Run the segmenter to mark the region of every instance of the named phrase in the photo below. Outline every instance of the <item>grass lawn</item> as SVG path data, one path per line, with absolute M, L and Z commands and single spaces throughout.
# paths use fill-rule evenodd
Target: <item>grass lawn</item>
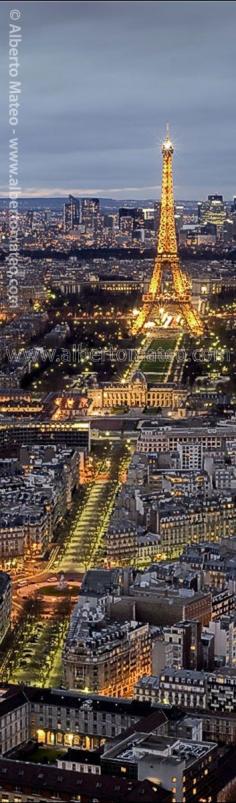
M 61 748 L 47 747 L 36 747 L 27 757 L 30 762 L 37 763 L 46 763 L 55 764 L 58 757 L 63 754 L 63 750 Z
M 165 377 L 165 373 L 167 372 L 164 372 L 164 376 L 162 372 L 149 373 L 148 371 L 145 371 L 146 380 L 148 381 L 149 385 L 153 385 L 159 382 L 162 383 Z
M 170 337 L 168 338 L 160 338 L 152 340 L 144 358 L 139 366 L 141 371 L 145 373 L 149 382 L 155 381 L 156 379 L 161 380 L 165 376 L 175 348 L 177 340 L 177 338 Z

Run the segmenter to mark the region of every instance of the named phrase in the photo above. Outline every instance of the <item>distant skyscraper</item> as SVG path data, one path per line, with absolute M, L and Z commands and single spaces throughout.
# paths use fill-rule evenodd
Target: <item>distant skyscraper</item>
M 202 224 L 210 223 L 217 226 L 223 226 L 226 216 L 226 212 L 224 203 L 223 196 L 218 194 L 209 195 L 207 201 L 202 203 L 198 204 L 198 214 L 199 222 Z
M 144 213 L 142 208 L 128 207 L 123 207 L 119 209 L 119 227 L 121 230 L 123 226 L 123 222 L 125 218 L 129 218 L 133 220 L 133 227 L 134 229 L 141 228 L 144 226 Z
M 84 227 L 86 233 L 87 231 L 96 232 L 97 231 L 100 219 L 100 202 L 98 198 L 83 198 L 81 202 L 81 223 Z
M 33 210 L 29 210 L 26 215 L 27 225 L 30 229 L 32 229 L 33 223 Z
M 144 212 L 142 208 L 130 207 L 123 207 L 119 209 L 119 227 L 120 231 L 133 239 L 138 239 L 142 238 L 142 234 L 144 237 Z
M 66 232 L 71 231 L 75 228 L 77 228 L 80 222 L 80 204 L 79 200 L 75 198 L 71 195 L 69 195 L 68 200 L 64 205 L 64 231 Z
M 131 240 L 133 236 L 134 225 L 134 221 L 132 217 L 133 216 L 122 216 L 120 219 L 119 226 L 120 232 L 125 235 L 125 236 Z
M 143 207 L 143 213 L 145 222 L 147 220 L 153 220 L 154 218 L 154 207 Z

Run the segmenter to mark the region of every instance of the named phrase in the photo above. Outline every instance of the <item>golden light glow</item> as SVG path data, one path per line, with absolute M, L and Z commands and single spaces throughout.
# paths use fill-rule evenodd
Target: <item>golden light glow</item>
M 161 297 L 161 286 L 164 272 L 167 266 L 171 274 L 174 293 L 167 294 L 169 299 L 179 302 L 182 314 L 189 330 L 195 334 L 199 335 L 203 334 L 203 326 L 197 311 L 192 306 L 190 294 L 190 284 L 188 279 L 181 268 L 178 252 L 175 219 L 172 162 L 174 149 L 169 134 L 169 127 L 167 126 L 166 138 L 162 147 L 163 164 L 162 175 L 161 210 L 157 252 L 148 292 L 143 297 L 143 305 L 133 324 L 133 334 L 137 333 L 145 327 L 150 326 L 150 321 L 153 317 L 153 312 L 160 303 Z

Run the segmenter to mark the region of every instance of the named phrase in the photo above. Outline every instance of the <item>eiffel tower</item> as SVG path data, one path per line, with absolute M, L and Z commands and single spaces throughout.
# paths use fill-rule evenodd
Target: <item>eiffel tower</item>
M 181 267 L 178 251 L 174 211 L 174 197 L 172 164 L 174 149 L 170 138 L 168 124 L 166 136 L 162 146 L 163 163 L 162 176 L 161 210 L 157 252 L 148 291 L 142 298 L 142 306 L 133 324 L 132 330 L 134 334 L 155 326 L 160 327 L 160 306 L 171 309 L 175 308 L 184 318 L 187 329 L 196 335 L 201 335 L 203 331 L 203 324 L 197 312 L 192 305 L 190 284 L 187 277 Z M 162 290 L 167 269 L 171 277 L 172 292 Z

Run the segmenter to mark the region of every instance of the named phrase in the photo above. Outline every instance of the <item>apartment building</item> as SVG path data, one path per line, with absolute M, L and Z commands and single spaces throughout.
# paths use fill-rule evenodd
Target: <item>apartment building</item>
M 192 620 L 199 621 L 203 626 L 208 624 L 212 617 L 212 600 L 210 592 L 196 592 L 192 589 L 184 589 L 182 590 L 169 588 L 166 584 L 160 586 L 147 582 L 142 585 L 142 580 L 140 585 L 135 584 L 130 587 L 129 595 L 125 595 L 120 599 L 114 599 L 110 605 L 110 616 L 115 620 L 123 621 L 134 618 L 138 621 L 145 622 L 162 627 L 173 625 L 181 620 L 186 621 Z
M 121 539 L 124 550 L 123 555 L 127 554 L 127 559 L 132 558 L 135 536 L 134 523 L 138 535 L 138 527 L 142 527 L 145 532 L 158 535 L 157 551 L 156 553 L 159 560 L 174 559 L 180 557 L 187 545 L 209 540 L 214 542 L 223 539 L 230 539 L 234 537 L 236 522 L 236 507 L 234 497 L 229 493 L 220 493 L 209 497 L 201 492 L 196 495 L 182 492 L 182 485 L 179 492 L 171 489 L 163 492 L 149 486 L 133 488 L 129 485 L 125 485 L 118 495 L 115 508 L 108 531 L 107 544 L 112 550 L 112 533 L 114 538 L 114 546 L 119 547 L 119 536 Z
M 5 572 L 0 571 L 0 646 L 8 632 L 10 627 L 11 617 L 12 593 L 12 587 L 10 575 Z
M 166 790 L 161 788 L 157 790 L 149 781 L 128 781 L 124 778 L 117 779 L 114 783 L 114 778 L 106 777 L 97 777 L 92 774 L 79 773 L 58 768 L 54 766 L 38 765 L 32 763 L 7 759 L 0 761 L 0 775 L 1 803 L 49 803 L 55 800 L 59 803 L 89 803 L 93 801 L 97 803 L 119 803 L 124 799 L 129 803 L 137 803 L 138 799 L 145 803 L 172 803 L 171 794 Z
M 157 534 L 146 532 L 143 527 L 138 527 L 132 522 L 125 520 L 123 522 L 111 523 L 105 535 L 105 545 L 107 561 L 109 565 L 118 566 L 144 566 L 149 564 L 159 556 L 159 544 L 160 540 Z
M 207 708 L 207 677 L 205 673 L 201 671 L 192 671 L 185 669 L 179 670 L 175 670 L 171 668 L 165 668 L 159 676 L 144 677 L 136 684 L 135 695 L 139 701 L 148 701 L 154 704 L 160 703 L 164 705 L 176 706 L 180 708 L 204 710 Z
M 192 620 L 193 621 L 183 621 L 164 628 L 163 633 L 165 643 L 168 644 L 169 650 L 169 663 L 165 665 L 176 669 L 182 669 L 186 668 L 197 669 L 201 662 L 201 633 L 202 627 L 200 622 Z
M 222 617 L 218 620 L 214 620 L 209 623 L 208 629 L 214 636 L 214 651 L 215 657 L 218 661 L 222 661 L 222 663 L 229 667 L 236 667 L 236 617 L 235 613 L 231 615 Z
M 191 803 L 195 799 L 199 801 L 210 792 L 216 766 L 217 750 L 217 744 L 178 737 L 167 736 L 153 733 L 141 733 L 140 731 L 128 736 L 124 735 L 119 738 L 114 745 L 110 744 L 105 749 L 101 759 L 102 771 L 111 774 L 115 777 L 124 775 L 128 778 L 149 778 L 154 783 L 168 790 L 172 796 L 172 803 Z
M 40 447 L 35 446 L 31 448 L 22 447 L 19 461 L 13 460 L 12 471 L 10 471 L 9 461 L 1 461 L 1 478 L 0 501 L 1 505 L 0 526 L 0 557 L 5 565 L 10 565 L 15 561 L 22 559 L 27 555 L 33 555 L 42 554 L 51 540 L 56 527 L 71 507 L 73 491 L 78 487 L 80 480 L 80 459 L 81 455 L 78 450 L 54 446 Z
M 236 710 L 236 668 L 223 667 L 219 672 L 212 673 L 207 676 L 207 692 L 208 708 L 215 712 L 226 712 L 235 714 Z
M 45 445 L 52 444 L 64 445 L 90 452 L 90 423 L 78 420 L 60 421 L 42 419 L 41 421 L 28 418 L 24 421 L 13 418 L 8 420 L 0 420 L 0 448 L 3 450 L 17 448 L 22 445 L 30 445 L 34 444 Z
M 84 691 L 88 689 L 94 693 L 120 697 L 127 697 L 132 695 L 135 682 L 144 672 L 150 671 L 151 661 L 151 641 L 149 624 L 140 624 L 136 621 L 120 623 L 106 619 L 101 609 L 81 608 L 80 601 L 75 607 L 72 613 L 70 626 L 63 653 L 63 659 L 64 681 L 67 688 Z
M 234 499 L 230 496 L 223 496 L 221 497 L 198 500 L 185 497 L 178 502 L 175 500 L 166 501 L 161 499 L 152 507 L 152 522 L 156 510 L 156 530 L 160 537 L 160 548 L 162 556 L 175 558 L 181 555 L 184 549 L 187 544 L 205 540 L 211 540 L 215 541 L 224 538 L 232 538 L 235 532 L 236 518 L 236 510 Z
M 64 690 L 27 687 L 22 688 L 10 685 L 5 685 L 0 688 L 0 753 L 3 757 L 8 751 L 26 741 L 32 739 L 41 744 L 65 748 L 87 749 L 97 749 L 104 743 L 105 739 L 115 738 L 122 732 L 136 725 L 141 718 L 149 716 L 150 712 L 150 703 L 144 704 L 137 701 L 81 694 Z M 163 723 L 167 718 L 163 713 Z
M 166 667 L 159 676 L 142 677 L 136 685 L 135 692 L 136 699 L 140 701 L 150 702 L 152 705 L 159 704 L 175 706 L 189 710 L 192 709 L 210 711 L 217 714 L 231 715 L 236 713 L 236 668 L 224 667 L 211 673 L 209 672 L 186 670 L 176 670 Z
M 11 750 L 21 745 L 30 739 L 30 702 L 26 693 L 18 687 L 5 686 L 7 687 L 0 687 L 0 756 L 3 756 Z
M 205 452 L 226 449 L 229 451 L 236 449 L 236 426 L 233 424 L 218 426 L 214 428 L 206 425 L 201 427 L 197 426 L 160 426 L 153 422 L 146 422 L 142 424 L 139 438 L 137 442 L 137 451 L 142 452 L 169 452 L 176 451 L 179 446 L 187 446 L 192 448 L 191 459 L 199 461 L 199 445 L 202 449 L 202 457 Z

